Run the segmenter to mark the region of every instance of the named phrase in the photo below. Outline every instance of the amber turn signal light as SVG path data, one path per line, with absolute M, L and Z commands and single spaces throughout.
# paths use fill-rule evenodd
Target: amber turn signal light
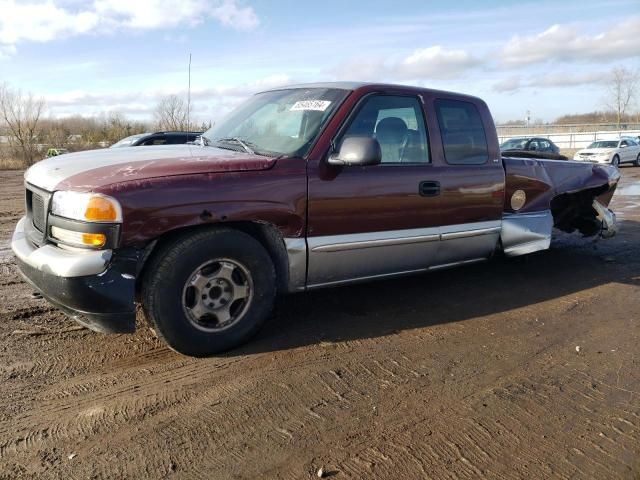
M 106 238 L 104 234 L 98 233 L 82 233 L 82 242 L 86 245 L 97 247 L 104 246 L 106 242 Z
M 56 239 L 70 245 L 78 246 L 101 247 L 106 244 L 106 235 L 101 233 L 88 233 L 78 232 L 60 228 L 52 225 L 51 230 L 51 236 Z
M 116 221 L 118 216 L 117 211 L 113 203 L 109 200 L 100 196 L 92 196 L 89 200 L 85 212 L 85 219 L 88 221 L 96 221 L 103 222 Z

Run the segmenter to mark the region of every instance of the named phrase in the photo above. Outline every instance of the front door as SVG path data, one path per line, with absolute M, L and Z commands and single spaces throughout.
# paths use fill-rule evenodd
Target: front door
M 374 94 L 364 97 L 336 140 L 338 144 L 347 136 L 374 136 L 381 145 L 382 161 L 380 165 L 361 167 L 338 167 L 328 165 L 324 159 L 309 170 L 308 245 L 309 253 L 308 286 L 319 286 L 428 268 L 435 259 L 439 241 L 438 222 L 439 200 L 439 185 L 432 165 L 425 119 L 420 98 L 416 96 Z

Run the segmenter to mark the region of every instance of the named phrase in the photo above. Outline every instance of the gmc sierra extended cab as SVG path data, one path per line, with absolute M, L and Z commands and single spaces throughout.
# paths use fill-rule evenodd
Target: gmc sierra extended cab
M 52 303 L 86 326 L 100 332 L 134 332 L 137 303 L 156 332 L 174 349 L 188 355 L 202 356 L 232 348 L 249 339 L 267 319 L 277 294 L 428 271 L 485 260 L 498 251 L 513 257 L 549 248 L 553 228 L 590 236 L 612 236 L 616 228 L 615 215 L 607 208 L 620 176 L 615 166 L 533 158 L 513 152 L 501 155 L 492 116 L 483 100 L 460 94 L 406 86 L 351 83 L 328 83 L 285 87 L 256 94 L 204 134 L 195 145 L 154 146 L 140 149 L 111 149 L 68 154 L 38 162 L 25 173 L 26 215 L 18 222 L 11 245 L 25 279 Z

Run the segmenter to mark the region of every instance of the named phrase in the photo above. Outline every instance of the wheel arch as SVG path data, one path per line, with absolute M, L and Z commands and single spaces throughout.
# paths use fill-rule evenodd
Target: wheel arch
M 266 222 L 250 221 L 233 221 L 222 223 L 188 226 L 169 231 L 165 233 L 148 243 L 143 250 L 138 265 L 138 271 L 136 277 L 136 292 L 140 292 L 140 287 L 146 273 L 149 262 L 152 258 L 166 248 L 184 238 L 204 230 L 227 229 L 242 232 L 252 237 L 262 245 L 269 255 L 274 265 L 276 276 L 276 286 L 278 293 L 287 292 L 289 283 L 289 260 L 283 236 L 275 225 Z

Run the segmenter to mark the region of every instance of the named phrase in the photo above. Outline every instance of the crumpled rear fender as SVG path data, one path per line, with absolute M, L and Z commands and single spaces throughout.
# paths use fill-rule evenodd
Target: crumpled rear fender
M 620 178 L 617 168 L 609 165 L 596 164 L 581 162 L 503 157 L 506 177 L 505 212 L 514 212 L 510 204 L 511 197 L 516 190 L 524 190 L 527 200 L 524 206 L 517 213 L 536 212 L 551 209 L 553 200 L 561 195 L 569 195 L 587 191 L 602 204 L 607 207 Z
M 617 168 L 611 166 L 579 162 L 521 158 L 503 158 L 506 178 L 504 216 L 501 238 L 503 249 L 507 255 L 518 255 L 548 248 L 551 238 L 552 227 L 568 232 L 579 231 L 585 236 L 601 235 L 606 238 L 614 235 L 616 230 L 615 214 L 607 208 L 620 178 Z M 517 190 L 524 192 L 525 203 L 516 211 L 511 204 L 512 197 Z M 523 196 L 520 192 L 517 197 L 522 200 Z

